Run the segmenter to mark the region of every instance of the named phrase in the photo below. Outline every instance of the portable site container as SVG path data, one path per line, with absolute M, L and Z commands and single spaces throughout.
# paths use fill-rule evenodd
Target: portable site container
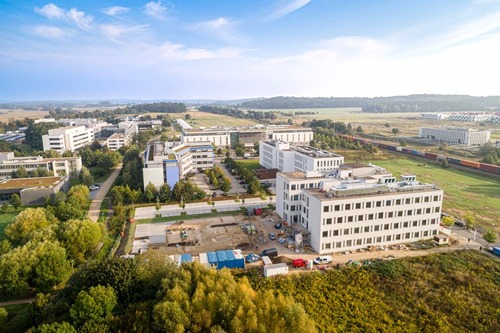
M 217 263 L 217 269 L 221 269 L 225 267 L 229 267 L 227 265 L 227 259 L 225 253 L 225 251 L 221 250 L 217 251 L 216 252 L 218 262 Z
M 226 259 L 226 267 L 229 268 L 235 268 L 235 258 L 234 254 L 232 250 L 225 250 L 224 252 Z
M 182 254 L 180 258 L 180 264 L 187 263 L 189 263 L 193 261 L 191 254 Z
M 281 274 L 288 274 L 288 265 L 284 263 L 278 263 L 280 264 L 276 264 L 268 265 L 264 266 L 264 276 L 267 277 L 268 277 Z
M 271 265 L 272 265 L 272 263 L 271 259 L 267 256 L 262 256 L 261 259 L 264 265 L 264 266 Z
M 245 268 L 245 258 L 242 253 L 241 250 L 237 249 L 235 250 L 233 250 L 233 252 L 235 259 L 235 268 Z
M 209 268 L 217 268 L 218 264 L 218 260 L 216 252 L 208 252 L 207 255 L 209 266 Z
M 199 256 L 199 261 L 201 265 L 207 268 L 210 268 L 210 265 L 208 259 L 208 254 L 206 253 L 200 253 Z

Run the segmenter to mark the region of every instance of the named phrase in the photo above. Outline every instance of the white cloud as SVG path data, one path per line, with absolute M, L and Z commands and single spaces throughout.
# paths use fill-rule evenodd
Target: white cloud
M 295 11 L 303 7 L 312 1 L 310 0 L 282 0 L 278 2 L 279 7 L 265 19 L 269 20 L 267 21 L 272 21 L 278 19 Z
M 65 10 L 60 8 L 54 4 L 53 3 L 49 3 L 41 8 L 36 7 L 35 10 L 38 14 L 45 16 L 50 19 L 62 19 L 65 15 Z
M 42 37 L 52 39 L 63 39 L 70 36 L 71 34 L 70 32 L 57 27 L 49 26 L 36 26 L 34 29 L 34 33 Z
M 108 7 L 104 9 L 103 8 L 103 13 L 104 13 L 109 16 L 116 16 L 127 12 L 131 9 L 130 8 L 121 6 L 111 6 L 113 7 Z
M 164 19 L 166 14 L 168 10 L 168 8 L 165 4 L 164 6 L 163 2 L 160 0 L 156 1 L 151 1 L 145 4 L 144 13 L 149 16 L 160 19 Z
M 121 38 L 126 34 L 135 33 L 141 32 L 147 25 L 143 25 L 129 26 L 118 24 L 100 24 L 100 30 L 104 37 L 112 41 L 116 42 L 120 42 Z
M 212 20 L 201 22 L 193 26 L 192 29 L 206 34 L 212 35 L 227 41 L 233 41 L 238 39 L 234 30 L 234 26 L 238 23 L 236 21 L 222 17 Z
M 158 47 L 159 52 L 164 60 L 173 61 L 195 60 L 216 59 L 221 59 L 236 58 L 240 56 L 242 52 L 247 51 L 243 49 L 233 48 L 223 48 L 212 50 L 200 48 L 188 48 L 184 45 L 167 42 Z
M 84 30 L 89 30 L 93 21 L 93 17 L 91 15 L 87 15 L 82 11 L 80 11 L 75 8 L 70 9 L 69 11 L 59 7 L 52 3 L 50 3 L 41 8 L 35 8 L 35 12 L 41 15 L 45 16 L 50 19 L 55 19 L 62 20 L 76 24 L 80 28 Z

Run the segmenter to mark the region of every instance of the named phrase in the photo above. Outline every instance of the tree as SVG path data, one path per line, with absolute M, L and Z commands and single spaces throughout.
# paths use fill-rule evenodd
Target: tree
M 98 286 L 89 288 L 89 292 L 83 291 L 80 292 L 70 310 L 70 315 L 73 321 L 77 326 L 81 326 L 87 322 L 92 321 L 104 323 L 112 314 L 112 312 L 118 303 L 114 289 L 110 286 L 106 287 L 99 285 Z
M 189 114 L 186 114 L 184 118 L 186 120 L 191 120 L 192 118 L 193 117 Z
M 171 195 L 171 191 L 170 186 L 168 183 L 164 183 L 160 188 L 159 197 L 162 202 L 167 203 L 170 199 Z
M 124 204 L 126 188 L 120 185 L 121 186 L 115 186 L 111 189 L 111 193 L 113 204 L 113 205 L 117 206 L 118 205 L 122 205 Z
M 234 149 L 236 156 L 241 157 L 245 156 L 244 155 L 245 148 L 244 148 L 243 144 L 238 144 Z
M 66 250 L 56 242 L 47 241 L 42 243 L 35 249 L 37 256 L 37 264 L 34 268 L 34 279 L 33 279 L 38 290 L 49 291 L 56 286 L 67 279 L 71 272 L 71 267 L 66 255 Z
M 442 221 L 443 225 L 447 226 L 445 227 L 450 227 L 454 224 L 454 220 L 453 218 L 449 216 L 444 216 L 446 217 L 443 217 L 441 221 Z
M 83 185 L 89 186 L 93 184 L 94 182 L 93 176 L 91 174 L 88 168 L 84 166 L 82 166 L 82 169 L 79 175 L 79 179 L 80 183 L 85 184 Z
M 149 203 L 158 195 L 158 192 L 156 188 L 152 182 L 149 182 L 145 189 L 144 193 Z
M 83 215 L 84 212 L 82 211 L 80 206 L 74 204 L 71 202 L 77 200 L 73 198 L 71 201 L 67 201 L 61 202 L 56 206 L 55 210 L 55 214 L 58 219 L 62 221 L 66 221 L 74 219 L 80 219 Z M 79 202 L 76 203 L 79 204 Z
M 77 333 L 77 330 L 69 323 L 64 321 L 60 323 L 59 322 L 55 322 L 48 324 L 43 324 L 39 326 L 34 330 L 32 331 L 30 330 L 31 333 Z
M 8 225 L 5 231 L 6 236 L 11 240 L 17 242 L 21 241 L 23 239 L 27 238 L 30 234 L 36 230 L 45 228 L 51 224 L 51 221 L 47 217 L 46 212 L 44 208 L 27 208 L 18 214 L 12 223 Z
M 139 200 L 141 193 L 139 190 L 134 190 L 129 188 L 129 191 L 127 192 L 127 196 L 132 205 L 132 206 Z
M 68 198 L 76 198 L 77 200 L 80 204 L 80 206 L 82 206 L 86 205 L 90 198 L 90 192 L 88 187 L 84 185 L 74 185 L 76 186 L 72 186 L 68 192 Z
M 492 230 L 488 230 L 483 234 L 483 238 L 488 244 L 495 243 L 498 238 L 498 235 L 494 232 Z
M 473 213 L 469 212 L 464 216 L 464 218 L 466 225 L 467 229 L 472 229 L 474 227 L 475 221 L 475 217 L 471 214 Z
M 388 127 L 389 129 L 390 125 L 389 123 L 385 123 L 384 125 L 387 129 Z
M 83 262 L 94 250 L 100 241 L 102 237 L 101 229 L 98 224 L 88 219 L 82 220 L 73 219 L 66 222 L 62 228 L 61 232 L 63 241 L 68 252 L 69 257 L 79 262 Z
M 399 132 L 399 129 L 395 128 L 394 129 L 393 127 L 392 132 L 394 134 L 395 138 Z
M 360 126 L 359 125 L 356 129 L 356 131 L 358 134 L 362 134 L 364 132 L 362 127 Z
M 5 214 L 7 212 L 8 208 L 8 204 L 5 200 L 2 204 L 1 208 L 3 213 Z
M 156 198 L 156 203 L 155 207 L 156 211 L 159 211 L 161 208 L 160 199 L 158 195 Z
M 14 208 L 16 211 L 21 205 L 22 207 L 22 202 L 20 196 L 16 193 L 11 196 L 10 203 Z
M 222 181 L 219 186 L 220 190 L 221 190 L 226 193 L 230 191 L 231 189 L 232 188 L 230 179 L 228 177 L 224 177 L 223 176 Z
M 5 327 L 6 324 L 8 319 L 8 314 L 7 310 L 3 307 L 0 307 L 0 328 Z

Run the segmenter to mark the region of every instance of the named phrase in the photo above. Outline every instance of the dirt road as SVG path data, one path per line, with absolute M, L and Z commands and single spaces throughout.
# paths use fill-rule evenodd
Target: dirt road
M 116 166 L 111 174 L 101 186 L 94 198 L 89 208 L 88 218 L 96 223 L 99 217 L 100 209 L 103 200 L 118 176 L 122 166 L 121 162 L 118 166 Z

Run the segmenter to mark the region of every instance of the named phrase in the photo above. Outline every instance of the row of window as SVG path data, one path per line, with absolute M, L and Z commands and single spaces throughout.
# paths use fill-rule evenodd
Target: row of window
M 421 203 L 435 202 L 439 202 L 441 199 L 441 195 L 436 195 L 432 196 L 413 197 L 402 199 L 403 198 L 393 199 L 381 200 L 365 202 L 352 203 L 329 205 L 323 206 L 323 212 L 339 211 L 370 208 L 379 207 L 386 207 L 396 205 L 405 205 Z
M 372 232 L 376 232 L 380 231 L 401 229 L 413 227 L 417 227 L 437 224 L 437 218 L 426 220 L 428 219 L 409 221 L 393 223 L 389 223 L 359 227 L 330 230 L 322 231 L 322 238 L 354 234 L 367 233 Z
M 353 239 L 334 242 L 330 242 L 322 243 L 321 250 L 339 249 L 352 247 L 355 246 L 382 244 L 385 242 L 390 242 L 406 240 L 423 238 L 432 236 L 437 234 L 437 230 L 425 230 L 427 231 L 408 232 L 400 234 L 363 238 Z
M 437 207 L 433 207 L 413 209 L 396 211 L 374 213 L 354 215 L 346 216 L 342 216 L 330 218 L 323 218 L 323 225 L 327 225 L 344 223 L 353 222 L 368 221 L 378 219 L 384 219 L 398 217 L 411 216 L 415 216 L 424 214 L 439 213 L 441 208 L 438 205 Z M 308 212 L 304 206 L 304 213 Z

